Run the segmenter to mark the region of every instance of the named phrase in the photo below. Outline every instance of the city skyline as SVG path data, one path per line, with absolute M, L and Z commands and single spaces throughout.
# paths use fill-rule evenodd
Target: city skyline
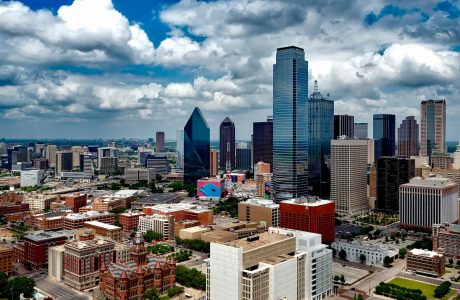
M 460 108 L 458 100 L 460 88 L 457 78 L 459 74 L 458 43 L 457 37 L 459 12 L 458 3 L 413 1 L 404 3 L 354 1 L 346 5 L 334 3 L 308 4 L 276 2 L 268 8 L 258 1 L 239 5 L 239 1 L 198 2 L 194 1 L 170 2 L 139 1 L 135 7 L 120 1 L 66 0 L 61 2 L 47 1 L 0 2 L 0 35 L 4 43 L 0 58 L 0 121 L 2 125 L 1 138 L 148 138 L 156 131 L 164 131 L 172 140 L 177 129 L 183 127 L 194 106 L 199 106 L 210 126 L 212 140 L 217 139 L 219 122 L 227 115 L 236 123 L 236 140 L 249 140 L 253 122 L 264 121 L 271 113 L 272 95 L 271 74 L 276 48 L 293 45 L 304 48 L 309 62 L 309 87 L 313 88 L 313 80 L 319 80 L 323 94 L 330 93 L 335 102 L 336 114 L 352 114 L 357 122 L 367 122 L 372 132 L 372 114 L 395 114 L 397 124 L 407 116 L 414 115 L 420 124 L 420 101 L 430 99 L 445 99 L 449 108 L 447 112 L 447 140 L 457 140 L 454 128 L 460 125 L 460 121 L 453 117 Z M 20 27 L 15 22 L 18 18 L 25 21 Z M 437 34 L 446 29 L 451 35 Z

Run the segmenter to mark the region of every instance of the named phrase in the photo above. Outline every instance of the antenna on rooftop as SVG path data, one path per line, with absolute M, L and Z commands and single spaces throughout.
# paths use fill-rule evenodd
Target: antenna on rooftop
M 318 82 L 316 79 L 314 82 L 314 93 L 317 93 L 318 91 Z

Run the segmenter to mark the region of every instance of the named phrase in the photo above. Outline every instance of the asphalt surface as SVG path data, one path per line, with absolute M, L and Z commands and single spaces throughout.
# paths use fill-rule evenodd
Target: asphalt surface
M 356 289 L 368 292 L 371 291 L 371 293 L 380 282 L 384 282 L 396 276 L 403 270 L 405 265 L 405 261 L 398 259 L 393 264 L 392 268 L 380 268 L 372 274 L 352 285 Z
M 57 300 L 66 300 L 70 299 L 75 300 L 88 300 L 91 298 L 86 295 L 80 293 L 62 284 L 53 281 L 53 280 L 46 278 L 36 281 L 36 287 L 40 290 L 49 295 L 53 297 Z

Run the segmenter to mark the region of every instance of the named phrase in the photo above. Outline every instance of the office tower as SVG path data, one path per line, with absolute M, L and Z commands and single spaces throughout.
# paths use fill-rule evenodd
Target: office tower
M 251 154 L 251 150 L 246 143 L 238 143 L 236 150 L 236 168 L 239 170 L 252 170 Z
M 267 121 L 263 122 L 253 122 L 253 132 L 252 136 L 253 146 L 253 160 L 254 164 L 255 164 L 261 161 L 270 164 L 271 167 L 270 172 L 272 172 L 273 158 L 273 117 L 267 117 Z
M 60 176 L 60 173 L 63 172 L 68 171 L 72 171 L 73 167 L 73 155 L 72 151 L 59 151 L 57 152 L 56 153 L 56 161 L 55 172 L 56 176 Z
M 51 168 L 55 168 L 56 164 L 56 156 L 57 146 L 55 145 L 47 145 L 46 148 L 45 154 L 45 158 L 48 159 L 49 167 Z
M 395 155 L 395 115 L 387 114 L 375 114 L 373 117 L 373 135 L 375 151 L 375 156 L 374 158 L 376 162 L 382 156 L 391 156 Z
M 189 184 L 196 184 L 197 180 L 205 177 L 209 177 L 210 171 L 210 130 L 208 125 L 202 114 L 200 109 L 197 106 L 192 113 L 184 128 L 184 183 Z
M 419 156 L 419 126 L 417 122 L 413 116 L 407 116 L 402 122 L 398 130 L 398 156 L 403 156 L 407 157 L 414 156 Z
M 184 147 L 184 130 L 182 129 L 177 129 L 176 136 L 176 168 L 182 170 L 183 168 Z
M 446 141 L 446 101 L 444 100 L 425 100 L 421 102 L 421 139 L 420 156 L 431 156 L 431 153 L 443 153 L 447 152 Z
M 460 225 L 456 224 L 433 224 L 432 236 L 433 240 L 433 251 L 438 251 L 438 249 L 443 251 L 445 256 L 454 258 L 460 261 Z
M 99 170 L 100 174 L 103 174 L 112 176 L 117 174 L 118 172 L 118 157 L 103 157 L 99 159 L 100 163 Z
M 100 170 L 102 162 L 102 158 L 118 158 L 119 156 L 119 151 L 117 148 L 111 147 L 102 147 L 97 149 L 98 157 L 98 167 Z
M 358 140 L 340 139 L 331 141 L 331 200 L 335 202 L 336 213 L 343 215 L 355 215 L 368 211 L 367 188 L 367 154 L 368 140 Z
M 349 138 L 354 138 L 354 116 L 348 115 L 334 115 L 334 139 L 338 139 L 338 137 L 345 136 Z
M 354 123 L 354 137 L 358 139 L 368 139 L 368 123 Z
M 451 158 L 449 153 L 432 153 L 431 160 L 431 166 L 434 170 L 434 168 L 441 169 L 449 169 L 451 166 Z
M 279 204 L 274 203 L 272 200 L 260 199 L 253 198 L 238 203 L 238 220 L 242 222 L 254 222 L 258 223 L 262 225 L 266 228 L 273 227 L 278 227 L 279 223 Z
M 208 281 L 207 288 L 207 299 L 212 300 L 276 299 L 303 299 L 320 300 L 332 295 L 332 250 L 327 249 L 326 245 L 321 244 L 321 235 L 313 233 L 272 227 L 268 231 L 252 237 L 223 243 L 211 243 L 210 256 L 208 263 L 207 274 Z
M 416 177 L 411 179 L 409 183 L 400 185 L 400 193 L 399 197 L 400 203 L 400 226 L 404 228 L 427 230 L 431 231 L 433 224 L 453 223 L 458 220 L 458 185 L 449 179 L 440 177 L 434 177 L 424 178 Z
M 7 154 L 8 164 L 7 166 L 9 170 L 14 170 L 13 166 L 19 163 L 26 162 L 30 161 L 29 160 L 28 152 L 26 147 L 22 146 L 14 146 L 13 148 L 7 149 Z
M 305 59 L 304 49 L 293 46 L 277 48 L 276 63 L 273 67 L 273 111 L 274 115 L 273 136 L 273 191 L 275 201 L 280 201 L 307 195 L 308 191 L 308 109 L 307 105 L 308 95 L 308 63 Z
M 154 169 L 156 174 L 162 175 L 163 176 L 169 174 L 171 170 L 169 165 L 167 156 L 152 155 L 150 154 L 146 157 L 145 164 L 145 168 L 152 169 Z
M 219 167 L 218 162 L 218 157 L 219 151 L 214 149 L 210 151 L 210 176 L 213 177 L 217 176 L 219 174 L 218 171 Z
M 79 169 L 80 167 L 80 155 L 88 151 L 87 147 L 79 146 L 72 146 L 71 149 L 73 157 L 72 158 L 73 164 L 73 168 Z
M 308 100 L 308 130 L 309 134 L 308 157 L 308 180 L 310 188 L 310 194 L 326 198 L 329 198 L 330 192 L 330 142 L 334 137 L 334 102 L 321 94 L 318 90 L 318 83 L 315 79 L 314 91 L 310 96 Z
M 228 116 L 222 122 L 219 127 L 220 137 L 220 142 L 219 155 L 220 161 L 219 165 L 221 170 L 231 171 L 235 166 L 235 125 Z
M 0 156 L 2 155 L 6 155 L 7 153 L 8 145 L 6 143 L 0 142 Z
M 279 207 L 279 226 L 282 228 L 292 229 L 321 234 L 322 242 L 334 242 L 335 236 L 335 205 L 333 201 L 320 199 L 317 197 L 308 197 L 281 201 Z
M 165 133 L 160 131 L 158 132 L 156 132 L 156 150 L 157 152 L 161 152 L 164 148 L 165 142 Z
M 82 153 L 81 155 L 80 153 L 79 159 L 80 163 L 79 164 L 80 168 L 80 172 L 89 173 L 94 173 L 93 160 L 93 155 L 89 153 Z
M 395 213 L 399 213 L 399 185 L 407 183 L 415 176 L 415 160 L 403 157 L 381 157 L 377 162 L 377 188 L 376 209 L 380 211 Z

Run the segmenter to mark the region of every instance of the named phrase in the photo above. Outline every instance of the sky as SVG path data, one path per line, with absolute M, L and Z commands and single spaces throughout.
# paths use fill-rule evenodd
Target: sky
M 309 92 L 313 91 L 313 81 L 318 80 L 320 93 L 330 94 L 335 103 L 335 114 L 353 114 L 356 122 L 369 122 L 372 137 L 372 115 L 378 113 L 396 114 L 397 127 L 407 115 L 414 115 L 419 120 L 420 101 L 424 99 L 447 99 L 447 140 L 458 140 L 460 123 L 460 0 L 437 1 L 417 0 L 410 1 L 326 0 L 273 1 L 257 0 L 214 1 L 92 0 L 48 0 L 0 1 L 0 138 L 150 138 L 157 131 L 165 131 L 167 140 L 174 140 L 177 128 L 183 128 L 194 107 L 199 106 L 211 129 L 211 138 L 218 138 L 218 125 L 227 115 L 235 122 L 237 139 L 250 140 L 253 122 L 264 121 L 272 112 L 272 70 L 277 48 L 292 45 L 304 48 L 309 65 Z

